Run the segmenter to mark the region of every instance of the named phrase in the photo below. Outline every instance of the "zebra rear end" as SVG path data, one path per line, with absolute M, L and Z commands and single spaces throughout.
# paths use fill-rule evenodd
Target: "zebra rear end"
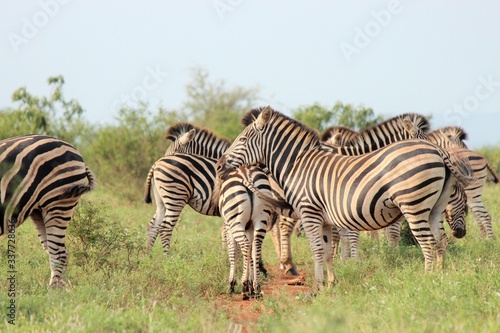
M 50 286 L 55 286 L 63 284 L 63 272 L 67 265 L 68 254 L 65 245 L 65 236 L 66 230 L 81 195 L 92 190 L 95 186 L 94 176 L 84 162 L 78 151 L 67 143 L 51 137 L 40 135 L 28 135 L 0 141 L 0 169 L 1 183 L 0 187 L 1 199 L 0 212 L 2 216 L 0 235 L 5 233 L 9 226 L 17 228 L 29 217 L 33 220 L 43 247 L 49 253 L 51 272 Z

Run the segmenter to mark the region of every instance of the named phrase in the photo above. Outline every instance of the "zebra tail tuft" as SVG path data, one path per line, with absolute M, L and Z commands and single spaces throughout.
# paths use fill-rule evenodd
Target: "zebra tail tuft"
M 486 160 L 486 164 L 488 169 L 492 175 L 493 176 L 492 181 L 495 183 L 499 183 L 500 181 L 500 177 L 498 175 L 495 171 L 491 164 L 487 161 Z
M 150 170 L 148 174 L 145 186 L 145 193 L 143 201 L 147 204 L 151 204 L 152 203 L 151 190 L 151 183 L 153 176 L 154 169 L 154 165 L 153 165 Z

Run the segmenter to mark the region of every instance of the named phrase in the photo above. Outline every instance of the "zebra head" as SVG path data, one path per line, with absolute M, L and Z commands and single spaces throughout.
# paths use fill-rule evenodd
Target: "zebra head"
M 223 173 L 241 166 L 260 163 L 264 158 L 264 152 L 262 142 L 262 135 L 273 114 L 273 110 L 267 105 L 260 113 L 240 134 L 234 141 L 232 145 L 228 148 L 219 161 L 217 165 L 217 171 Z
M 164 155 L 166 156 L 171 155 L 175 153 L 180 153 L 184 152 L 187 148 L 187 144 L 194 138 L 196 133 L 196 129 L 193 128 L 179 136 L 175 141 L 170 144 L 166 151 Z
M 424 117 L 418 114 L 404 114 L 399 117 L 399 121 L 401 122 L 401 126 L 407 133 L 406 137 L 411 139 L 415 139 L 428 140 L 427 134 L 426 133 L 429 128 L 429 124 L 428 120 Z
M 466 232 L 466 227 L 465 218 L 468 212 L 467 207 L 467 197 L 463 187 L 460 182 L 456 182 L 452 193 L 450 197 L 449 203 L 445 211 L 445 216 L 448 223 L 452 231 L 452 235 L 456 238 L 461 238 L 465 236 Z

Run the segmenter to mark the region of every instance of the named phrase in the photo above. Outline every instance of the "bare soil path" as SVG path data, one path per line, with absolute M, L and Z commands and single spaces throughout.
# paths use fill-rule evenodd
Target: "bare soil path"
M 266 314 L 272 314 L 274 310 L 266 308 L 262 301 L 258 299 L 242 300 L 242 294 L 237 294 L 231 295 L 227 294 L 219 295 L 220 301 L 220 305 L 226 308 L 229 314 L 232 319 L 233 325 L 228 331 L 234 332 L 249 333 L 254 332 L 254 327 L 261 315 Z M 299 271 L 300 276 L 287 276 L 276 266 L 266 266 L 268 273 L 268 278 L 262 280 L 262 290 L 264 298 L 274 295 L 281 295 L 286 294 L 293 301 L 298 294 L 304 295 L 310 292 L 310 288 L 304 285 L 305 279 L 305 271 Z

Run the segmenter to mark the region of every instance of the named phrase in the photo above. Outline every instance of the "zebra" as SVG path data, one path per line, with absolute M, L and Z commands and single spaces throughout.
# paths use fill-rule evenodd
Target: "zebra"
M 487 180 L 489 170 L 493 178 L 493 183 L 498 183 L 500 178 L 496 173 L 494 169 L 484 156 L 469 149 L 463 141 L 469 137 L 463 128 L 456 126 L 447 126 L 428 133 L 428 137 L 430 141 L 446 149 L 453 149 L 456 153 L 461 154 L 466 157 L 471 165 L 475 177 L 474 181 L 465 188 L 465 192 L 467 196 L 467 204 L 472 212 L 480 228 L 481 235 L 490 239 L 494 239 L 492 224 L 492 220 L 490 215 L 484 206 L 482 200 L 482 193 L 484 185 Z
M 79 152 L 72 145 L 53 137 L 42 135 L 25 135 L 6 139 L 0 142 L 0 213 L 3 219 L 0 225 L 0 236 L 12 232 L 30 216 L 36 228 L 43 248 L 48 253 L 51 273 L 49 285 L 53 287 L 64 287 L 64 272 L 68 263 L 68 253 L 65 243 L 65 233 L 74 211 L 81 196 L 95 188 L 96 184 L 94 176 L 83 160 Z
M 321 136 L 321 140 L 326 143 L 336 146 L 344 146 L 354 148 L 346 150 L 349 155 L 357 155 L 372 151 L 391 143 L 402 140 L 413 139 L 420 139 L 427 140 L 426 132 L 429 130 L 430 124 L 426 117 L 422 115 L 414 113 L 405 113 L 364 129 L 360 132 L 341 126 L 331 126 L 324 131 Z M 358 254 L 359 232 L 350 230 L 340 229 L 340 239 L 342 242 L 342 258 L 358 258 Z M 402 223 L 402 219 L 384 229 L 386 236 L 390 245 L 397 246 L 400 233 L 400 228 Z M 378 239 L 378 231 L 371 231 L 371 236 Z
M 154 196 L 156 205 L 156 212 L 148 224 L 147 231 L 147 251 L 151 250 L 158 235 L 160 236 L 164 253 L 167 254 L 170 248 L 170 239 L 174 228 L 185 205 L 188 204 L 199 213 L 210 216 L 220 216 L 219 205 L 212 202 L 212 198 L 216 174 L 215 167 L 217 160 L 231 143 L 229 139 L 218 137 L 207 131 L 197 131 L 190 123 L 181 123 L 170 127 L 165 138 L 174 139 L 173 145 L 167 149 L 166 154 L 154 163 L 147 176 L 144 203 L 152 203 L 152 196 Z M 195 135 L 203 136 L 207 146 L 219 147 L 208 151 L 198 151 L 183 143 L 192 141 Z M 197 155 L 196 152 L 204 153 L 208 156 Z M 194 150 L 187 153 L 182 153 L 189 150 Z
M 321 141 L 329 144 L 346 146 L 342 153 L 348 155 L 359 155 L 377 149 L 395 141 L 415 138 L 422 139 L 427 139 L 424 133 L 429 129 L 430 125 L 428 120 L 423 115 L 412 113 L 405 113 L 363 130 L 359 133 L 346 127 L 340 126 L 332 126 L 326 129 L 321 136 Z M 350 249 L 350 257 L 354 258 L 358 258 L 358 252 L 359 232 L 342 229 L 338 230 L 333 228 L 332 240 L 334 255 L 338 254 L 338 246 L 339 240 L 342 241 L 342 258 L 348 258 L 347 249 Z M 279 238 L 282 243 L 282 248 L 279 253 L 280 258 L 280 262 L 286 265 L 290 262 L 293 263 L 290 244 L 290 239 L 294 226 L 298 221 L 288 217 L 280 216 L 280 236 Z M 400 227 L 402 219 L 384 229 L 390 244 L 397 245 Z M 258 108 L 248 111 L 250 116 L 243 120 L 243 125 L 246 126 L 252 121 L 257 118 L 262 108 Z M 371 231 L 372 234 L 377 234 L 377 231 Z M 277 184 L 272 188 L 280 188 Z M 283 197 L 283 192 L 277 195 Z M 272 176 L 270 179 L 272 183 Z
M 420 140 L 407 140 L 394 143 L 370 153 L 359 156 L 346 156 L 332 152 L 332 147 L 325 148 L 316 132 L 267 106 L 260 114 L 257 119 L 244 129 L 218 162 L 217 170 L 222 173 L 241 166 L 262 163 L 267 167 L 284 190 L 286 200 L 300 217 L 311 247 L 315 264 L 315 288 L 322 288 L 324 280 L 323 266 L 326 261 L 329 286 L 336 282 L 332 262 L 333 251 L 331 245 L 332 225 L 351 230 L 377 230 L 395 222 L 404 215 L 423 252 L 425 271 L 432 271 L 436 254 L 437 264 L 442 268 L 444 255 L 443 233 L 441 219 L 454 185 L 458 181 L 465 185 L 472 180 L 470 166 L 458 156 L 449 153 L 426 141 Z M 457 226 L 457 235 L 464 236 L 465 225 Z
M 236 246 L 240 248 L 244 262 L 242 276 L 243 296 L 244 300 L 254 297 L 260 297 L 260 270 L 258 266 L 261 261 L 261 254 L 262 244 L 267 230 L 272 230 L 276 221 L 277 211 L 288 216 L 292 215 L 291 206 L 280 198 L 276 200 L 272 197 L 273 193 L 269 180 L 268 172 L 257 166 L 240 167 L 226 175 L 220 175 L 216 182 L 213 200 L 218 200 L 221 214 L 223 218 L 228 240 L 228 250 L 230 266 L 230 293 L 234 293 L 236 283 L 235 276 L 235 266 L 237 253 Z
M 266 231 L 266 226 L 275 205 L 287 207 L 289 215 L 291 210 L 284 201 L 275 200 L 268 197 L 258 198 L 260 192 L 269 189 L 266 173 L 257 167 L 246 168 L 244 172 L 234 173 L 224 185 L 226 190 L 219 203 L 219 195 L 214 190 L 216 160 L 230 144 L 229 140 L 217 136 L 207 129 L 201 129 L 188 123 L 179 123 L 169 128 L 166 138 L 173 140 L 164 157 L 157 161 L 150 170 L 146 183 L 146 192 L 145 201 L 151 204 L 151 192 L 154 193 L 157 210 L 147 229 L 148 238 L 147 247 L 150 251 L 159 232 L 162 241 L 164 252 L 168 253 L 172 231 L 183 207 L 188 203 L 201 214 L 216 216 L 223 216 L 231 232 L 227 233 L 223 231 L 223 239 L 227 234 L 229 239 L 228 248 L 230 263 L 230 292 L 234 292 L 235 281 L 234 274 L 236 256 L 234 242 L 238 243 L 245 259 L 244 273 L 242 278 L 244 298 L 259 294 L 259 270 L 249 268 L 251 256 L 255 257 L 253 263 L 261 265 L 261 270 L 266 273 L 261 260 L 261 243 Z M 241 216 L 232 214 L 236 202 L 246 219 L 241 220 Z M 244 225 L 246 233 L 243 235 L 236 230 L 239 224 Z M 196 192 L 201 200 L 196 201 L 199 205 L 193 204 L 193 196 Z M 253 240 L 253 247 L 248 249 L 248 239 Z M 253 192 L 247 186 L 254 186 L 259 184 Z M 239 184 L 239 188 L 234 184 Z
M 331 145 L 345 147 L 339 152 L 350 156 L 360 155 L 375 150 L 397 141 L 411 139 L 427 139 L 424 132 L 428 131 L 430 125 L 428 120 L 424 116 L 414 113 L 405 113 L 364 129 L 358 132 L 343 126 L 332 126 L 326 129 L 322 134 L 320 139 L 325 143 Z M 344 229 L 339 230 L 342 247 L 341 258 L 358 258 L 358 254 L 359 232 Z M 384 228 L 388 240 L 391 245 L 397 245 L 399 235 L 399 231 L 402 220 Z M 334 237 L 334 254 L 338 251 L 338 241 Z M 370 231 L 372 236 L 378 236 L 378 230 Z

